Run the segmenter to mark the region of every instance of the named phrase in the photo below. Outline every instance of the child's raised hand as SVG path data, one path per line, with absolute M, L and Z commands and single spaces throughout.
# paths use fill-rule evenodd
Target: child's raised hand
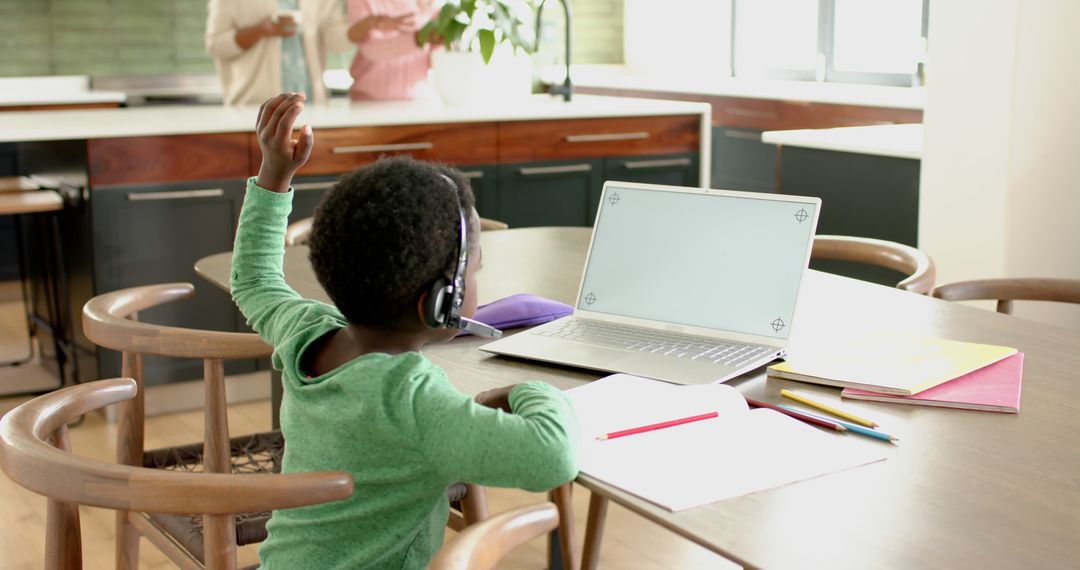
M 293 175 L 309 159 L 314 143 L 314 136 L 309 124 L 303 127 L 298 140 L 292 140 L 293 124 L 302 110 L 306 96 L 302 93 L 282 93 L 264 103 L 260 108 L 256 129 L 258 139 L 263 158 L 256 183 L 261 187 L 277 192 L 287 192 Z

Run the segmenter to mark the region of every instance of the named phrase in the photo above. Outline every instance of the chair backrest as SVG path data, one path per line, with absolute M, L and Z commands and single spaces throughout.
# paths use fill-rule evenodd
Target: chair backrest
M 173 357 L 199 359 L 236 359 L 265 357 L 271 355 L 272 349 L 257 334 L 199 330 L 137 322 L 137 313 L 143 310 L 194 297 L 194 286 L 188 283 L 169 283 L 124 289 L 96 296 L 86 303 L 83 310 L 83 333 L 96 345 L 117 351 Z
M 811 258 L 845 261 L 870 264 L 894 270 L 909 275 L 895 286 L 900 289 L 921 294 L 928 294 L 933 287 L 935 276 L 935 267 L 931 258 L 923 252 L 913 247 L 890 241 L 849 236 L 817 235 L 814 240 Z
M 973 300 L 997 300 L 996 310 L 1001 313 L 1011 314 L 1014 300 L 1049 301 L 1080 304 L 1080 280 L 1072 279 L 1037 278 L 1001 278 L 964 281 L 941 285 L 933 290 L 934 297 L 952 301 Z
M 229 514 L 298 507 L 345 499 L 353 494 L 353 482 L 349 473 L 326 472 L 279 475 L 241 475 L 169 471 L 105 463 L 71 455 L 66 425 L 76 417 L 111 404 L 129 401 L 137 394 L 137 384 L 133 379 L 121 378 L 86 383 L 62 389 L 36 398 L 19 406 L 0 419 L 0 467 L 13 482 L 49 498 L 46 543 L 48 568 L 81 568 L 81 550 L 77 504 L 119 510 L 185 514 Z
M 271 355 L 272 349 L 257 334 L 198 330 L 149 324 L 137 321 L 138 311 L 193 297 L 194 287 L 186 282 L 130 288 L 100 295 L 87 302 L 83 310 L 83 326 L 86 337 L 99 346 L 121 352 L 121 374 L 136 381 L 133 397 L 118 404 L 117 441 L 117 463 L 124 465 L 142 467 L 144 457 L 144 427 L 145 405 L 142 356 L 153 355 L 203 360 L 205 409 L 202 466 L 207 473 L 225 474 L 231 472 L 230 449 L 224 367 L 224 360 L 258 358 Z M 210 551 L 219 560 L 230 560 L 235 542 L 235 530 L 232 516 L 207 513 L 204 517 L 204 552 L 209 567 Z M 122 511 L 140 511 L 133 506 Z M 117 520 L 126 518 L 121 512 Z
M 428 570 L 486 570 L 492 568 L 508 553 L 527 541 L 540 536 L 556 528 L 559 520 L 558 508 L 552 503 L 543 503 L 509 511 L 469 526 L 441 548 L 428 566 Z
M 273 350 L 256 334 L 198 330 L 142 323 L 136 319 L 139 311 L 189 298 L 194 295 L 194 287 L 186 282 L 128 288 L 100 295 L 87 302 L 83 310 L 83 333 L 96 345 L 121 352 L 122 361 L 121 375 L 135 379 L 138 388 L 134 399 L 119 407 L 118 462 L 129 465 L 141 465 L 143 449 L 144 383 L 142 365 L 142 355 L 153 355 L 204 360 L 206 408 L 206 467 L 209 471 L 225 473 L 228 469 L 228 433 L 224 379 L 224 359 L 266 358 Z
M 287 226 L 285 236 L 285 246 L 303 245 L 308 241 L 311 231 L 313 218 L 310 217 L 298 220 Z M 508 224 L 497 220 L 481 217 L 479 219 L 481 231 L 504 230 L 509 228 Z

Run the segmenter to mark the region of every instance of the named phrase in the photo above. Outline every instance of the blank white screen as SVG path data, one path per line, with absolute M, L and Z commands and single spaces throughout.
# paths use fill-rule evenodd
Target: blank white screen
M 815 204 L 742 197 L 625 188 L 609 184 L 594 231 L 593 243 L 577 309 L 778 338 L 787 338 L 816 217 Z M 784 326 L 774 331 L 778 318 Z

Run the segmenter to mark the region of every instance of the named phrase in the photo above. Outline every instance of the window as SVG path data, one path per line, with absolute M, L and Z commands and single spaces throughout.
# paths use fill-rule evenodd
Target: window
M 734 0 L 732 19 L 732 76 L 747 78 L 807 80 L 908 86 L 918 84 L 918 67 L 925 57 L 927 0 Z

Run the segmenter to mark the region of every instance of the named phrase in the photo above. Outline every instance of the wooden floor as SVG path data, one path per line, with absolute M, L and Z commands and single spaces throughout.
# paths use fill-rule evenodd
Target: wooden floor
M 602 568 L 657 570 L 671 568 L 713 569 L 737 567 L 729 562 L 619 507 L 611 505 L 601 562 Z M 43 568 L 45 499 L 17 486 L 0 473 L 0 570 L 28 570 Z M 82 512 L 84 567 L 89 569 L 110 568 L 113 564 L 114 518 L 111 511 L 83 507 Z M 203 421 L 201 410 L 153 417 L 147 420 L 147 449 L 198 441 L 202 439 Z M 106 422 L 102 414 L 88 415 L 83 424 L 70 430 L 74 453 L 110 462 L 114 460 L 115 426 Z M 230 405 L 229 416 L 230 431 L 235 434 L 265 431 L 271 425 L 269 401 Z M 25 337 L 19 338 L 21 327 L 19 303 L 4 302 L 0 290 L 0 361 L 25 349 Z M 541 539 L 516 550 L 500 569 L 544 568 L 546 562 L 546 544 Z M 504 489 L 491 489 L 488 494 L 491 511 L 497 513 L 519 506 L 543 501 L 543 495 Z M 41 366 L 31 363 L 16 367 L 0 367 L 0 386 L 11 386 L 30 378 L 37 382 L 50 376 Z M 153 569 L 175 567 L 143 539 L 140 554 L 141 567 Z M 575 517 L 577 521 L 577 545 L 580 550 L 589 493 L 581 487 L 575 487 Z M 0 414 L 5 413 L 29 397 L 0 397 Z M 241 551 L 241 565 L 257 561 L 257 545 Z

